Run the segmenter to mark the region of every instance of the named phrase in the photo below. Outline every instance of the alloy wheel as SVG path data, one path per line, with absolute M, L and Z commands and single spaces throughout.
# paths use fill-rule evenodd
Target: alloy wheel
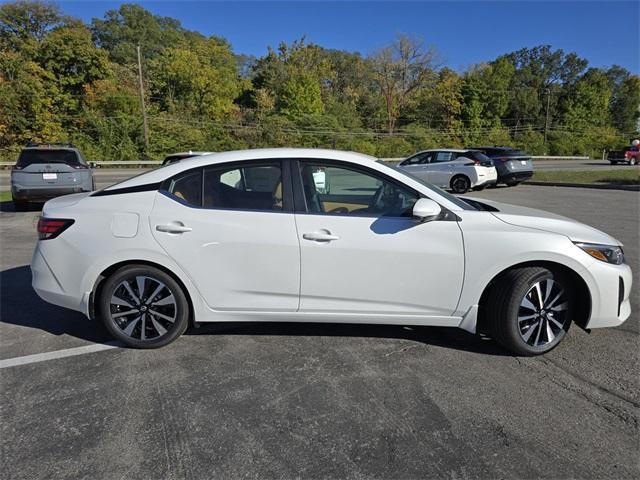
M 535 347 L 543 347 L 553 342 L 565 327 L 567 321 L 569 304 L 565 291 L 560 284 L 549 278 L 535 283 L 527 292 L 521 302 L 518 313 L 518 330 L 521 337 L 528 345 Z
M 175 324 L 178 312 L 177 302 L 173 293 L 169 287 L 159 280 L 150 276 L 136 275 L 124 280 L 116 286 L 110 300 L 110 315 L 113 322 L 126 336 L 139 340 L 151 340 L 164 336 Z

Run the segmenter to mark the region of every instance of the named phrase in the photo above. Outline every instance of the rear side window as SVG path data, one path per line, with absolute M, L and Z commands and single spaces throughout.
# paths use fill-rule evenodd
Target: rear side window
M 169 192 L 181 200 L 192 206 L 202 206 L 202 170 L 195 170 L 178 176 L 171 180 L 168 189 Z
M 452 160 L 453 158 L 453 153 L 451 152 L 437 152 L 435 159 L 435 162 L 447 162 Z
M 62 164 L 73 165 L 84 164 L 78 157 L 75 151 L 62 149 L 30 149 L 22 151 L 16 164 L 17 167 L 24 168 L 33 164 Z
M 283 207 L 283 195 L 282 170 L 280 162 L 265 162 L 258 165 L 209 167 L 204 170 L 204 208 L 217 208 L 247 210 L 281 211 Z

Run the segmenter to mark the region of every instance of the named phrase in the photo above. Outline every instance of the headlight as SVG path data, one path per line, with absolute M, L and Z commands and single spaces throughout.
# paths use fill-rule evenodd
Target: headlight
M 609 263 L 617 265 L 623 264 L 625 261 L 624 254 L 622 248 L 618 246 L 574 242 L 576 246 L 577 246 L 596 259 Z

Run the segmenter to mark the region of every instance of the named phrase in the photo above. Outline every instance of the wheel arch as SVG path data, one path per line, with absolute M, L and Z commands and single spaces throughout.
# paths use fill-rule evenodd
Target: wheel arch
M 573 320 L 575 324 L 585 330 L 590 318 L 592 309 L 593 301 L 591 293 L 587 283 L 579 273 L 563 264 L 551 261 L 536 261 L 538 260 L 518 263 L 505 268 L 495 275 L 485 287 L 478 302 L 478 313 L 476 327 L 477 332 L 482 333 L 488 333 L 485 311 L 485 306 L 490 293 L 496 286 L 499 280 L 508 272 L 516 268 L 531 267 L 542 267 L 561 274 L 567 276 L 570 280 L 573 295 L 587 301 L 581 301 L 575 302 L 575 314 Z
M 95 319 L 95 299 L 98 298 L 105 280 L 122 267 L 136 265 L 150 266 L 159 269 L 174 279 L 181 287 L 187 299 L 189 306 L 189 325 L 195 325 L 194 305 L 191 294 L 184 281 L 173 271 L 165 266 L 152 261 L 140 259 L 130 259 L 115 263 L 105 269 L 98 275 L 91 292 L 89 300 L 89 315 L 91 319 Z

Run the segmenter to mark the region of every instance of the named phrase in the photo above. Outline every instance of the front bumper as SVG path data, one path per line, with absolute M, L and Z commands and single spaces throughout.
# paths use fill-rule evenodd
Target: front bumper
M 631 307 L 629 299 L 632 287 L 632 271 L 628 265 L 612 265 L 598 260 L 589 266 L 588 271 L 593 282 L 589 287 L 592 297 L 592 311 L 586 329 L 620 326 L 630 315 Z
M 80 186 L 73 186 L 53 187 L 49 186 L 41 187 L 26 187 L 12 186 L 11 192 L 14 200 L 26 202 L 43 202 L 53 198 L 65 195 L 90 191 Z

